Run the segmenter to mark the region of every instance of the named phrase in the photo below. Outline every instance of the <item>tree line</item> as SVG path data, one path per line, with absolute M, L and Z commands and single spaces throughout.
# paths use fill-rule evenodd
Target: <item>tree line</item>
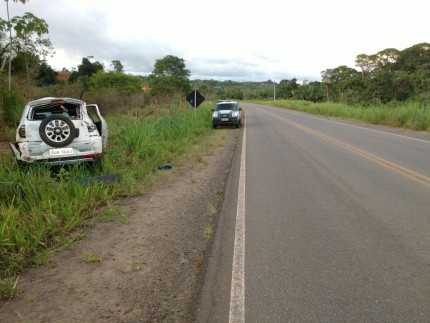
M 28 12 L 21 17 L 10 17 L 6 20 L 0 18 L 0 97 L 2 108 L 0 117 L 7 120 L 10 112 L 7 107 L 18 103 L 20 96 L 25 96 L 25 91 L 13 84 L 11 89 L 11 79 L 19 78 L 21 84 L 25 82 L 30 86 L 51 88 L 70 86 L 82 93 L 99 91 L 103 89 L 113 90 L 122 95 L 141 94 L 143 90 L 149 98 L 183 97 L 195 87 L 208 99 L 226 98 L 242 100 L 261 99 L 297 99 L 315 102 L 338 102 L 353 105 L 363 105 L 386 104 L 391 102 L 418 101 L 428 103 L 430 91 L 430 43 L 417 44 L 403 50 L 389 48 L 370 55 L 361 54 L 356 57 L 355 63 L 356 69 L 344 65 L 331 69 L 327 69 L 321 72 L 321 81 L 299 81 L 295 78 L 281 80 L 278 84 L 271 80 L 265 82 L 201 80 L 190 80 L 190 72 L 187 68 L 183 59 L 172 55 L 156 60 L 151 74 L 147 76 L 126 75 L 122 62 L 118 60 L 111 61 L 110 71 L 92 56 L 84 57 L 79 65 L 71 71 L 67 70 L 55 71 L 47 62 L 47 58 L 53 54 L 54 50 L 48 35 L 48 23 Z M 29 0 L 12 0 L 24 3 Z
M 325 92 L 324 99 L 353 104 L 372 104 L 394 102 L 402 102 L 410 100 L 428 101 L 430 92 L 430 43 L 419 43 L 403 50 L 399 50 L 392 48 L 383 50 L 371 55 L 361 54 L 356 57 L 355 64 L 359 70 L 344 66 L 340 66 L 334 69 L 328 69 L 322 72 L 322 78 Z

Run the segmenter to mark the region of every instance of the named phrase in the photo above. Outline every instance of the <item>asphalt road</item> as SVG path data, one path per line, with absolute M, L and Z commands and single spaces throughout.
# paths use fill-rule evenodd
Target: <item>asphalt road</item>
M 430 322 L 430 141 L 328 120 L 290 111 L 256 105 L 242 104 L 246 114 L 245 125 L 234 159 L 216 234 L 213 249 L 199 309 L 198 322 L 351 322 Z

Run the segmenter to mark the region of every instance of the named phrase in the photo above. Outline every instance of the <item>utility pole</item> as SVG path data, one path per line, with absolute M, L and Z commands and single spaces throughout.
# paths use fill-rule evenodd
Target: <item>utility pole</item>
M 274 80 L 273 85 L 273 100 L 276 101 L 276 84 Z

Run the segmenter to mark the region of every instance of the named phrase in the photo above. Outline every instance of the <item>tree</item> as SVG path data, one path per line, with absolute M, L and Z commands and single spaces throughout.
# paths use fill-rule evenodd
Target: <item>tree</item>
M 368 77 L 364 80 L 366 81 L 364 95 L 365 100 L 371 103 L 384 104 L 390 101 L 394 98 L 393 84 L 394 78 L 392 73 L 385 71 L 376 71 L 372 77 Z
M 82 59 L 82 63 L 78 66 L 78 72 L 80 76 L 85 76 L 90 77 L 95 74 L 99 71 L 103 71 L 105 69 L 104 68 L 103 64 L 97 61 L 93 63 L 89 60 L 93 58 L 92 56 L 88 56 L 88 57 Z
M 324 95 L 323 86 L 322 88 L 322 83 L 318 82 L 314 81 L 316 82 L 309 82 L 311 83 L 304 84 L 296 89 L 297 91 L 297 96 L 304 100 L 308 101 L 317 102 L 323 101 Z
M 9 49 L 8 60 L 9 64 L 8 71 L 8 90 L 11 91 L 11 71 L 12 51 L 12 27 L 10 21 L 9 8 L 9 4 L 8 0 L 5 0 L 6 4 L 7 18 L 7 24 L 5 24 L 3 20 L 0 18 L 0 33 L 5 33 L 6 29 L 9 33 Z M 12 1 L 17 2 L 19 1 L 24 4 L 29 0 L 14 0 Z M 1 66 L 3 70 L 3 68 L 5 66 Z M 3 55 L 5 53 L 2 53 L 2 57 Z
M 400 52 L 399 50 L 392 48 L 388 48 L 384 50 L 372 55 L 361 54 L 357 56 L 355 61 L 355 65 L 361 69 L 362 73 L 366 76 L 373 73 L 384 70 L 392 71 L 399 56 Z
M 113 66 L 114 71 L 118 73 L 122 73 L 124 72 L 123 70 L 124 66 L 122 65 L 121 61 L 117 60 L 113 60 L 115 61 L 112 61 L 111 65 Z
M 341 81 L 346 80 L 357 75 L 358 71 L 352 68 L 343 65 L 333 69 L 329 69 L 325 70 L 322 74 L 323 81 L 330 81 L 335 83 Z
M 15 56 L 13 57 L 12 62 L 12 72 L 15 74 L 29 75 L 33 76 L 35 71 L 39 68 L 40 61 L 39 57 L 31 53 L 17 52 Z
M 90 78 L 98 72 L 100 71 L 104 71 L 104 67 L 102 63 L 96 61 L 93 63 L 91 62 L 92 56 L 90 56 L 82 58 L 82 61 L 80 65 L 78 65 L 77 70 L 72 71 L 71 75 L 70 73 L 69 81 L 73 83 L 78 81 L 82 83 L 84 89 L 88 89 L 88 82 Z
M 5 66 L 6 61 L 8 61 L 8 93 L 0 93 L 0 99 L 3 103 L 2 106 L 4 117 L 6 121 L 11 123 L 14 119 L 13 112 L 18 110 L 16 108 L 22 105 L 19 98 L 19 95 L 11 90 L 11 69 L 13 52 L 12 45 L 12 26 L 9 13 L 9 4 L 8 0 L 5 0 L 6 4 L 7 18 L 7 22 L 0 18 L 0 55 L 1 60 L 0 65 L 0 72 Z M 25 3 L 29 0 L 12 0 L 15 2 Z M 9 34 L 9 42 L 6 41 L 6 32 L 10 33 Z
M 45 60 L 47 56 L 53 54 L 53 49 L 50 39 L 45 36 L 49 33 L 46 21 L 35 16 L 31 13 L 25 13 L 25 15 L 21 17 L 15 17 L 11 19 L 12 24 L 15 31 L 14 45 L 17 53 L 23 53 L 26 62 L 27 76 L 29 77 L 29 67 L 27 57 L 31 56 L 35 56 L 40 60 Z
M 46 62 L 42 62 L 42 63 L 39 67 L 38 73 L 35 79 L 36 79 L 38 85 L 41 86 L 52 85 L 58 83 L 58 72 L 54 71 Z
M 205 84 L 200 84 L 198 88 L 199 88 L 199 90 L 202 94 L 202 95 L 206 97 L 207 96 L 210 94 L 210 88 Z
M 411 97 L 414 93 L 413 81 L 410 74 L 406 72 L 402 71 L 403 72 L 397 72 L 394 79 L 393 84 L 393 92 L 397 101 L 405 101 Z
M 9 44 L 5 30 L 5 28 L 0 25 L 0 70 L 4 70 L 5 67 L 9 57 L 9 47 L 8 49 Z
M 10 19 L 8 14 L 8 21 L 0 20 L 0 26 L 3 34 L 7 29 L 9 32 L 9 42 L 7 46 L 9 50 L 7 52 L 2 49 L 2 62 L 1 66 L 4 67 L 6 58 L 9 62 L 9 79 L 11 79 L 12 59 L 18 55 L 21 55 L 25 64 L 25 68 L 28 82 L 30 82 L 30 76 L 31 72 L 37 70 L 39 62 L 43 60 L 49 55 L 53 53 L 52 44 L 46 34 L 48 34 L 48 25 L 44 20 L 37 17 L 31 13 L 28 12 L 22 17 L 17 16 Z M 37 62 L 31 66 L 31 61 L 36 58 Z M 14 37 L 12 37 L 12 29 L 14 32 Z M 22 3 L 27 2 L 23 0 Z
M 377 56 L 375 55 L 371 55 L 361 54 L 356 57 L 355 64 L 358 68 L 359 67 L 364 75 L 368 75 L 372 73 L 377 67 Z
M 410 72 L 415 72 L 420 69 L 430 69 L 430 43 L 420 43 L 406 49 L 400 52 L 399 56 L 396 63 L 397 67 L 397 70 L 405 71 Z
M 113 72 L 113 71 L 107 73 L 100 71 L 90 78 L 88 85 L 90 91 L 97 91 L 101 89 L 112 89 L 120 93 L 127 94 L 138 93 L 142 93 L 142 85 L 143 81 L 140 77 L 126 74 L 122 73 Z
M 293 97 L 294 96 L 299 85 L 296 78 L 291 79 L 293 80 L 281 80 L 279 84 L 276 89 L 276 96 L 281 99 L 288 99 Z
M 240 86 L 232 86 L 234 87 L 229 87 L 226 92 L 226 97 L 230 99 L 241 100 L 243 99 L 243 94 L 242 90 Z
M 344 102 L 346 103 L 351 101 L 351 96 L 354 97 L 353 101 L 357 101 L 356 97 L 357 95 L 357 90 L 361 85 L 361 75 L 363 74 L 352 68 L 343 65 L 333 69 L 327 69 L 321 73 L 323 82 L 327 86 L 325 87 L 327 100 L 331 97 L 335 96 L 335 101 Z
M 190 79 L 189 81 L 190 71 L 186 67 L 184 60 L 180 58 L 170 55 L 168 55 L 162 59 L 156 60 L 152 74 L 150 76 L 151 93 L 154 95 L 171 95 L 176 93 L 187 94 L 191 90 Z
M 376 55 L 379 69 L 384 69 L 388 71 L 392 71 L 395 65 L 400 54 L 400 51 L 394 48 L 389 48 L 382 51 L 379 51 Z

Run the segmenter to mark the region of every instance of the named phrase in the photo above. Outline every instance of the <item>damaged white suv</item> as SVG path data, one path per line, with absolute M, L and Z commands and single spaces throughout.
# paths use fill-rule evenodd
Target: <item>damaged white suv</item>
M 81 100 L 70 98 L 61 98 L 48 97 L 29 102 L 25 107 L 16 132 L 16 142 L 9 144 L 19 164 L 26 164 L 40 162 L 52 165 L 61 165 L 91 162 L 95 164 L 100 164 L 106 151 L 108 136 L 108 127 L 96 104 L 87 104 Z

